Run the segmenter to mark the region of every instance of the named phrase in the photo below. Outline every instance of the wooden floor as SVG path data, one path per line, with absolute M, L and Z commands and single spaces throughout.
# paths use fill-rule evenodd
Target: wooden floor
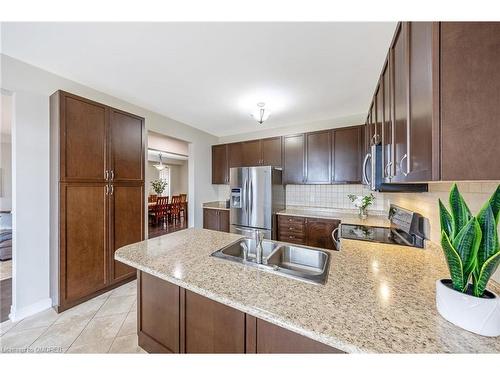
M 0 322 L 4 322 L 4 321 L 8 320 L 8 316 L 10 312 L 10 308 L 12 303 L 12 278 L 7 279 L 0 281 Z
M 181 219 L 173 222 L 162 222 L 155 224 L 149 223 L 148 230 L 148 238 L 153 238 L 187 228 L 187 222 L 182 217 Z

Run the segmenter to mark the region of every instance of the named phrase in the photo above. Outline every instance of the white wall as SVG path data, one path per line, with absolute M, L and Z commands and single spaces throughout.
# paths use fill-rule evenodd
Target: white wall
M 188 161 L 182 160 L 172 160 L 168 159 L 163 161 L 170 169 L 170 195 L 188 194 L 188 199 L 189 201 L 188 186 Z M 145 186 L 147 194 L 155 194 L 151 187 L 151 181 L 155 180 L 159 178 L 159 171 L 154 166 L 157 162 L 148 161 L 146 171 Z
M 189 142 L 189 194 L 190 198 L 189 213 L 189 226 L 202 227 L 202 202 L 217 199 L 217 187 L 211 185 L 211 162 L 210 155 L 211 145 L 216 143 L 218 139 L 211 135 L 179 122 L 48 72 L 2 54 L 1 59 L 1 68 L 2 88 L 15 93 L 15 114 L 13 136 L 13 146 L 15 162 L 13 177 L 13 197 L 14 225 L 17 232 L 14 236 L 14 260 L 13 317 L 17 319 L 45 308 L 49 305 L 49 190 L 49 96 L 58 89 L 64 90 L 145 117 L 147 129 Z
M 219 143 L 221 144 L 255 139 L 301 133 L 334 128 L 351 126 L 365 124 L 366 113 L 321 121 L 317 121 L 297 124 L 276 128 L 267 128 L 265 121 L 263 125 L 259 125 L 256 121 L 252 128 L 246 133 L 228 136 L 219 137 Z

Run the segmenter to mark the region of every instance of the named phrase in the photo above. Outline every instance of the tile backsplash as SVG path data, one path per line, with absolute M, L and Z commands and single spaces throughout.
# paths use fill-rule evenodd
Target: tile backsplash
M 366 195 L 371 192 L 366 186 L 359 184 L 354 184 L 350 185 L 286 185 L 286 206 L 302 206 L 322 208 L 349 209 L 355 208 L 348 197 L 349 194 L 360 195 Z M 375 198 L 374 204 L 369 207 L 369 211 L 381 211 L 385 210 L 384 194 L 373 191 Z

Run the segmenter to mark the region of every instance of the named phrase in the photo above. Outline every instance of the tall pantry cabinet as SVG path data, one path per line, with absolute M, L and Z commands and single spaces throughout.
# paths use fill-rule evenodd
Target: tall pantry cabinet
M 86 300 L 133 279 L 136 274 L 134 269 L 114 260 L 114 253 L 119 247 L 142 240 L 144 236 L 144 175 L 145 131 L 144 118 L 62 91 L 58 91 L 50 97 L 51 144 L 51 295 L 58 311 L 63 311 Z

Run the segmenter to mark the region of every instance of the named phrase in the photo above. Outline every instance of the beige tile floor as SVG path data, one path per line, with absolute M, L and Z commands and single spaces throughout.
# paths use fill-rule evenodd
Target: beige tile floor
M 0 280 L 2 280 L 7 279 L 12 277 L 12 260 L 7 260 L 9 261 L 0 261 Z
M 15 352 L 30 352 L 41 353 L 46 352 L 65 353 L 146 353 L 138 346 L 136 330 L 137 325 L 136 312 L 136 282 L 133 281 L 105 294 L 58 314 L 52 308 L 16 323 L 9 321 L 0 323 L 0 349 L 2 353 Z

